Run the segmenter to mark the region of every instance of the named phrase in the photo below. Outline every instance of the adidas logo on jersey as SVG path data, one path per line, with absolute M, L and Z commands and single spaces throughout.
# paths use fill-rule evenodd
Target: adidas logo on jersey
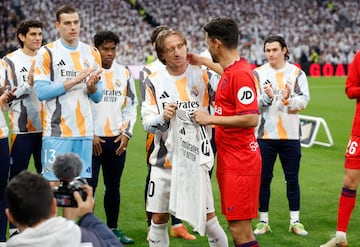
M 28 70 L 24 67 L 19 71 L 22 72 L 28 72 Z
M 160 95 L 160 99 L 170 98 L 168 97 L 170 97 L 168 93 L 165 91 Z
M 180 129 L 179 133 L 183 135 L 186 135 L 184 126 L 183 128 Z
M 65 66 L 66 65 L 64 61 L 62 60 L 61 59 L 59 63 L 57 63 L 57 66 Z
M 91 167 L 87 167 L 86 172 L 86 173 L 90 173 L 91 175 L 92 172 Z

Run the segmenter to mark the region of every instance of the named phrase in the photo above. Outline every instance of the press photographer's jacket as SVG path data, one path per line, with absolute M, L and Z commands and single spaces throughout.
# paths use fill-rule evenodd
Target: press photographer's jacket
M 98 219 L 91 213 L 88 213 L 81 218 L 78 226 L 74 222 L 61 217 L 57 217 L 51 218 L 36 226 L 27 228 L 26 230 L 10 238 L 7 242 L 7 247 L 14 247 L 18 246 L 27 247 L 33 246 L 42 247 L 70 247 L 90 246 L 92 245 L 81 245 L 85 243 L 92 243 L 93 247 L 99 247 L 122 246 L 122 245 L 108 227 Z

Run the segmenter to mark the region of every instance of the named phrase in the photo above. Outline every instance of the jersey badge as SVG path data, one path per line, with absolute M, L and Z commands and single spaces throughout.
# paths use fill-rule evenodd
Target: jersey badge
M 242 104 L 247 105 L 251 104 L 255 99 L 255 94 L 251 88 L 247 86 L 244 86 L 240 88 L 237 94 L 238 99 Z

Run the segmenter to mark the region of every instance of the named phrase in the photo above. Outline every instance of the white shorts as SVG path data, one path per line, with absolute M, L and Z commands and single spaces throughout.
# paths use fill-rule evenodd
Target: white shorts
M 156 213 L 169 213 L 170 188 L 171 186 L 171 169 L 156 167 L 158 166 L 152 166 L 151 168 L 149 184 L 147 194 L 146 211 Z M 206 191 L 207 195 L 206 198 L 206 212 L 211 213 L 215 212 L 214 203 L 211 184 L 210 177 L 206 181 Z

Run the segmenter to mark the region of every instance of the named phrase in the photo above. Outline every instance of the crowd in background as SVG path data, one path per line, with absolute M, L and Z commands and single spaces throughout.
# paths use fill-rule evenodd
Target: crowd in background
M 218 16 L 228 16 L 233 18 L 238 22 L 241 34 L 239 48 L 241 55 L 246 58 L 252 63 L 260 64 L 265 61 L 263 50 L 263 40 L 270 34 L 282 35 L 287 40 L 293 62 L 344 63 L 350 63 L 356 51 L 360 49 L 360 17 L 355 10 L 360 8 L 360 2 L 352 0 L 319 0 L 313 1 L 291 0 L 259 0 L 255 2 L 244 0 L 183 0 L 179 1 L 159 0 L 155 1 L 151 0 L 103 0 L 71 1 L 79 10 L 82 21 L 82 30 L 80 36 L 82 40 L 90 43 L 95 33 L 101 30 L 110 30 L 116 32 L 120 37 L 117 61 L 125 65 L 144 64 L 146 57 L 154 52 L 151 46 L 149 39 L 154 23 L 150 23 L 139 11 L 134 8 L 134 2 L 142 7 L 159 24 L 164 24 L 178 29 L 185 33 L 189 42 L 188 49 L 193 52 L 202 52 L 206 47 L 202 27 L 212 18 Z M 60 0 L 5 0 L 0 3 L 0 52 L 1 56 L 17 48 L 16 31 L 16 25 L 22 18 L 33 18 L 42 21 L 44 26 L 44 41 L 48 42 L 57 38 L 57 32 L 54 26 L 54 12 L 57 7 L 70 1 Z

